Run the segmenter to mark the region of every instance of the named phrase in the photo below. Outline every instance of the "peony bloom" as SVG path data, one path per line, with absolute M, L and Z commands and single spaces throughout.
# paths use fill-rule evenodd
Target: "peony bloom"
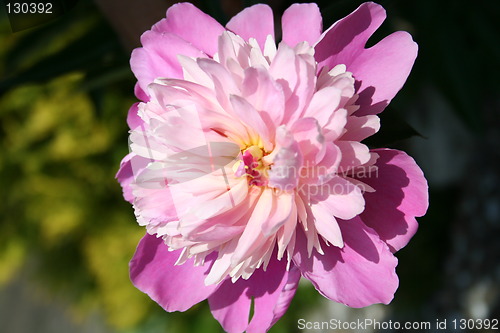
M 424 215 L 428 205 L 427 182 L 412 158 L 400 151 L 387 149 L 371 150 L 361 141 L 379 130 L 380 125 L 378 116 L 404 84 L 417 55 L 417 46 L 407 32 L 395 32 L 372 47 L 364 48 L 367 40 L 385 19 L 385 9 L 374 3 L 364 3 L 352 13 L 323 32 L 320 12 L 316 4 L 294 4 L 284 12 L 282 19 L 282 42 L 275 44 L 273 12 L 267 5 L 255 5 L 240 12 L 224 27 L 189 3 L 171 6 L 166 17 L 141 36 L 142 47 L 132 52 L 131 67 L 138 80 L 135 93 L 142 102 L 131 107 L 128 118 L 131 152 L 123 160 L 117 177 L 123 188 L 125 199 L 132 203 L 138 223 L 148 229 L 130 264 L 130 275 L 135 286 L 147 294 L 167 311 L 182 311 L 207 298 L 214 316 L 228 332 L 265 332 L 284 314 L 292 299 L 301 276 L 309 280 L 323 296 L 352 307 L 391 302 L 398 285 L 395 252 L 406 245 L 417 229 L 415 217 Z M 248 319 L 253 302 L 253 317 Z

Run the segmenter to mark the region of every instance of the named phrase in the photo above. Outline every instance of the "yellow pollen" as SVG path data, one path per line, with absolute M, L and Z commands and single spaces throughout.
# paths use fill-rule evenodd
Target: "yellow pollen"
M 247 151 L 259 160 L 263 157 L 263 151 L 261 147 L 254 145 L 251 146 L 242 151 L 243 154 Z

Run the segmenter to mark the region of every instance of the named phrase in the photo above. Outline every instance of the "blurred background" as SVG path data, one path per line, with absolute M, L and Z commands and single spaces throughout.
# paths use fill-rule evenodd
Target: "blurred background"
M 174 2 L 163 0 L 79 0 L 62 16 L 44 24 L 12 33 L 3 3 L 0 13 L 0 333 L 88 332 L 133 333 L 222 332 L 219 324 L 213 319 L 205 301 L 184 313 L 168 314 L 129 283 L 128 262 L 145 230 L 136 224 L 132 208 L 123 200 L 120 188 L 114 177 L 121 159 L 128 151 L 126 116 L 129 106 L 137 100 L 132 93 L 135 80 L 128 63 L 131 50 L 139 45 L 139 35 L 164 16 L 166 9 Z M 415 158 L 424 171 L 430 186 L 430 207 L 426 216 L 419 219 L 420 229 L 409 245 L 398 253 L 400 286 L 390 306 L 377 305 L 362 309 L 351 309 L 323 299 L 309 283 L 302 283 L 286 315 L 272 328 L 271 332 L 299 332 L 297 320 L 322 321 L 333 318 L 345 321 L 368 318 L 384 321 L 432 321 L 459 318 L 500 318 L 500 119 L 499 70 L 500 56 L 499 1 L 393 0 L 380 2 L 388 11 L 388 19 L 370 40 L 369 46 L 395 30 L 408 30 L 419 45 L 419 56 L 406 85 L 381 116 L 382 132 L 366 141 L 370 146 L 404 149 Z M 244 7 L 258 2 L 242 0 L 200 0 L 193 3 L 223 24 Z M 355 9 L 362 1 L 318 1 L 326 28 Z M 281 13 L 293 2 L 282 0 L 268 1 L 274 10 L 278 26 Z

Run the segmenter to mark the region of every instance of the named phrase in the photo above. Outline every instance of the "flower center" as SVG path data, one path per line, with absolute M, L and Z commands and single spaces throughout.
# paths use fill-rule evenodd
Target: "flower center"
M 268 172 L 269 166 L 262 159 L 265 154 L 262 148 L 256 145 L 252 145 L 243 150 L 240 154 L 239 159 L 233 167 L 234 172 L 236 177 L 241 177 L 246 175 L 249 179 L 249 184 L 259 186 L 266 186 L 268 182 Z

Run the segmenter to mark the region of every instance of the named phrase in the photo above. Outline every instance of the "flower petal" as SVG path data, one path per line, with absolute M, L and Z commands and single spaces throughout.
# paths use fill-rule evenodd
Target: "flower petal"
M 359 83 L 359 87 L 357 90 L 359 97 L 356 103 L 361 107 L 355 114 L 359 116 L 372 114 L 376 114 L 382 111 L 402 87 L 408 77 L 417 55 L 418 48 L 417 44 L 413 41 L 411 35 L 406 32 L 398 31 L 388 36 L 374 46 L 366 50 L 362 53 L 348 66 L 348 70 L 353 72 L 356 79 Z
M 134 86 L 134 93 L 135 95 L 139 100 L 147 102 L 149 99 L 149 97 L 144 90 L 140 87 L 139 82 L 135 82 L 137 83 Z
M 299 181 L 299 174 L 303 161 L 303 157 L 298 144 L 293 137 L 292 133 L 282 125 L 277 130 L 276 138 L 277 148 L 274 149 L 276 153 L 274 156 L 272 169 L 268 171 L 269 177 L 269 185 L 284 191 L 291 191 L 296 187 Z
M 316 46 L 315 56 L 319 64 L 318 68 L 325 66 L 332 68 L 338 64 L 345 64 L 348 71 L 352 72 L 357 82 L 357 93 L 359 97 L 357 104 L 361 107 L 355 114 L 359 116 L 380 113 L 401 88 L 408 76 L 417 55 L 417 45 L 408 33 L 399 31 L 388 36 L 371 48 L 365 49 L 365 44 L 374 31 L 378 28 L 385 18 L 385 10 L 379 5 L 372 3 L 365 3 L 350 15 L 335 24 L 323 34 L 323 38 Z
M 243 10 L 235 16 L 227 23 L 226 28 L 231 31 L 240 36 L 247 41 L 251 38 L 255 38 L 263 51 L 267 36 L 270 35 L 274 38 L 274 21 L 272 9 L 268 5 L 262 4 L 256 4 Z
M 339 166 L 339 172 L 345 172 L 350 169 L 364 164 L 370 160 L 371 156 L 370 152 L 367 146 L 359 142 L 355 141 L 337 141 L 335 144 L 339 147 L 342 153 L 342 159 Z
M 229 96 L 239 94 L 240 92 L 230 72 L 223 66 L 217 62 L 213 60 L 209 59 L 198 59 L 197 62 L 200 67 L 205 73 L 209 75 L 214 85 L 215 93 L 217 100 L 221 106 L 225 111 L 230 112 L 231 110 Z
M 304 167 L 310 167 L 315 165 L 322 160 L 326 152 L 326 146 L 324 142 L 325 141 L 320 127 L 316 119 L 311 117 L 305 117 L 307 118 L 302 118 L 295 122 L 291 130 L 295 139 L 298 143 L 304 160 Z
M 356 57 L 362 52 L 367 41 L 382 23 L 386 17 L 385 11 L 383 7 L 372 2 L 362 3 L 354 12 L 335 23 L 323 33 L 315 47 L 315 58 L 318 62 L 318 70 L 327 65 L 330 70 L 339 64 L 345 64 L 349 71 L 349 65 L 355 57 Z
M 315 287 L 321 294 L 330 299 L 348 306 L 357 308 L 379 303 L 389 304 L 398 286 L 398 280 L 395 270 L 397 260 L 384 242 L 380 240 L 374 231 L 362 223 L 359 217 L 349 221 L 340 221 L 339 223 L 344 241 L 344 247 L 323 246 L 324 256 L 314 250 L 312 256 L 308 258 L 307 249 L 307 241 L 303 232 L 298 229 L 295 249 L 294 262 L 301 271 L 302 275 L 311 281 Z
M 318 70 L 327 65 L 330 70 L 340 63 L 346 65 L 348 70 L 351 63 L 364 49 L 366 43 L 373 33 L 375 32 L 385 19 L 385 9 L 381 6 L 372 2 L 365 2 L 358 7 L 355 11 L 342 19 L 336 22 L 322 34 L 319 41 L 315 46 L 315 52 L 314 56 L 318 62 Z
M 130 185 L 141 171 L 146 167 L 150 160 L 137 155 L 133 153 L 128 153 L 122 160 L 120 164 L 120 168 L 115 177 L 118 181 L 122 187 L 124 199 L 133 204 L 134 198 Z
M 286 271 L 276 292 L 269 292 L 269 288 L 262 296 L 254 298 L 254 315 L 247 329 L 247 332 L 265 332 L 281 318 L 288 308 L 296 292 L 301 275 L 299 270 L 293 265 L 288 271 Z M 264 284 L 264 281 L 268 281 L 271 274 L 275 274 L 279 276 L 278 269 L 281 270 L 285 260 L 279 262 L 272 259 L 267 268 L 266 273 L 262 272 L 264 276 L 260 281 L 249 281 L 254 284 Z
M 311 45 L 315 44 L 318 40 L 322 31 L 322 17 L 317 5 L 313 3 L 308 4 L 293 4 L 283 13 L 282 20 L 283 41 L 290 46 L 293 47 L 300 42 L 306 41 Z
M 179 225 L 180 232 L 189 239 L 197 241 L 209 241 L 220 240 L 227 241 L 240 235 L 246 227 L 246 224 L 253 210 L 255 202 L 258 197 L 255 195 L 248 195 L 246 199 L 231 209 L 214 217 L 207 220 L 200 224 L 192 223 L 191 225 L 184 223 Z
M 127 115 L 127 123 L 130 129 L 132 130 L 143 124 L 143 120 L 139 117 L 138 112 L 138 107 L 139 103 L 134 103 L 130 108 Z
M 347 109 L 337 109 L 330 117 L 327 124 L 324 128 L 325 132 L 325 139 L 328 141 L 336 141 L 345 131 L 345 127 L 347 122 L 350 117 L 347 116 Z
M 314 216 L 314 220 L 315 226 L 319 234 L 327 241 L 331 244 L 338 247 L 342 248 L 344 245 L 341 232 L 337 221 L 335 218 L 323 204 L 319 203 L 311 206 L 311 211 Z
M 272 211 L 273 189 L 267 187 L 263 189 L 255 207 L 254 208 L 252 213 L 248 220 L 247 224 L 244 231 L 238 241 L 238 243 L 231 260 L 232 265 L 236 266 L 249 257 L 265 243 L 269 237 L 264 237 L 262 230 L 262 223 L 268 218 Z
M 341 90 L 335 87 L 326 87 L 314 93 L 314 94 L 310 102 L 305 111 L 304 116 L 309 117 L 313 117 L 317 119 L 320 126 L 324 127 L 337 109 L 339 105 L 341 98 Z
M 268 126 L 262 118 L 261 114 L 244 98 L 237 95 L 231 95 L 229 99 L 231 103 L 233 111 L 238 117 L 240 119 L 249 126 L 252 131 L 255 131 L 264 142 L 264 148 L 268 151 L 272 150 L 272 145 L 270 133 Z
M 233 284 L 230 279 L 225 280 L 214 294 L 209 297 L 209 304 L 213 315 L 221 324 L 225 331 L 232 333 L 247 331 L 248 332 L 265 332 L 284 314 L 290 303 L 295 293 L 300 277 L 298 270 L 292 266 L 288 272 L 286 269 L 286 260 L 278 261 L 274 253 L 266 270 L 258 269 L 254 273 L 248 280 L 240 279 Z M 249 323 L 249 317 L 252 299 L 254 303 L 254 314 Z
M 195 57 L 206 57 L 203 53 L 195 47 L 174 34 L 170 33 L 162 33 L 155 31 L 146 31 L 141 37 L 142 48 L 135 49 L 132 53 L 130 62 L 131 68 L 137 78 L 140 89 L 144 92 L 148 93 L 147 86 L 157 78 L 162 77 L 183 78 L 183 73 L 182 68 L 177 58 L 178 54 Z
M 319 203 L 332 215 L 345 220 L 353 218 L 362 212 L 363 212 L 365 203 L 360 189 L 354 184 L 342 177 L 338 176 L 333 176 L 329 181 L 319 186 L 309 186 L 307 194 L 312 205 Z
M 179 186 L 173 186 L 168 183 L 168 177 L 160 162 L 152 162 L 138 175 L 136 175 L 135 180 L 130 186 L 134 196 L 134 211 L 139 225 L 146 226 L 148 233 L 163 236 L 170 230 L 173 222 L 178 222 L 179 217 L 184 214 L 186 204 L 180 204 L 188 201 L 193 202 L 192 196 L 184 195 L 182 196 L 174 190 Z
M 277 230 L 287 222 L 289 218 L 293 211 L 294 199 L 294 192 L 276 192 L 272 191 L 272 201 L 268 204 L 272 205 L 272 209 L 269 215 L 262 222 L 262 231 L 265 236 L 270 236 L 275 234 Z
M 268 71 L 263 69 L 250 67 L 245 70 L 245 76 L 242 85 L 242 96 L 250 102 L 258 111 L 262 113 L 266 121 L 270 121 L 273 127 L 281 125 L 284 115 L 284 95 L 282 87 L 273 80 Z
M 351 116 L 347 118 L 347 122 L 345 125 L 345 133 L 341 136 L 340 140 L 357 141 L 361 141 L 370 136 L 377 133 L 380 128 L 380 119 L 377 115 L 358 116 Z
M 302 184 L 315 185 L 321 185 L 330 180 L 332 175 L 337 172 L 341 159 L 341 152 L 338 146 L 337 146 L 332 142 L 325 142 L 325 151 L 323 159 L 313 168 L 304 168 L 300 170 L 301 177 L 300 181 Z
M 183 39 L 208 55 L 213 56 L 217 51 L 217 41 L 218 37 L 226 29 L 210 16 L 206 14 L 190 3 L 179 3 L 172 6 L 167 10 L 166 17 L 157 23 L 152 27 L 152 31 L 174 33 Z
M 181 251 L 169 251 L 163 240 L 150 235 L 146 234 L 139 244 L 135 254 L 130 263 L 130 276 L 133 283 L 137 288 L 147 294 L 168 312 L 177 311 L 184 311 L 210 296 L 218 287 L 214 285 L 206 286 L 204 280 L 211 266 L 211 262 L 215 259 L 216 255 L 209 255 L 206 259 L 205 265 L 201 266 L 193 266 L 193 259 L 189 259 L 182 265 L 175 265 Z
M 387 149 L 372 150 L 380 156 L 375 165 L 378 169 L 375 175 L 362 175 L 358 173 L 356 178 L 377 190 L 372 193 L 365 193 L 366 206 L 364 211 L 361 215 L 362 220 L 379 234 L 380 238 L 386 242 L 394 252 L 405 246 L 417 230 L 418 226 L 415 216 L 423 216 L 428 208 L 428 186 L 423 174 L 413 159 L 405 153 L 400 151 Z
M 300 118 L 304 109 L 309 103 L 315 91 L 316 81 L 315 71 L 316 67 L 315 61 L 313 56 L 309 54 L 303 54 L 297 55 L 294 49 L 283 43 L 281 43 L 278 48 L 276 55 L 271 64 L 269 71 L 271 75 L 282 87 L 285 98 L 285 113 L 283 121 L 284 124 L 293 124 L 295 120 Z

